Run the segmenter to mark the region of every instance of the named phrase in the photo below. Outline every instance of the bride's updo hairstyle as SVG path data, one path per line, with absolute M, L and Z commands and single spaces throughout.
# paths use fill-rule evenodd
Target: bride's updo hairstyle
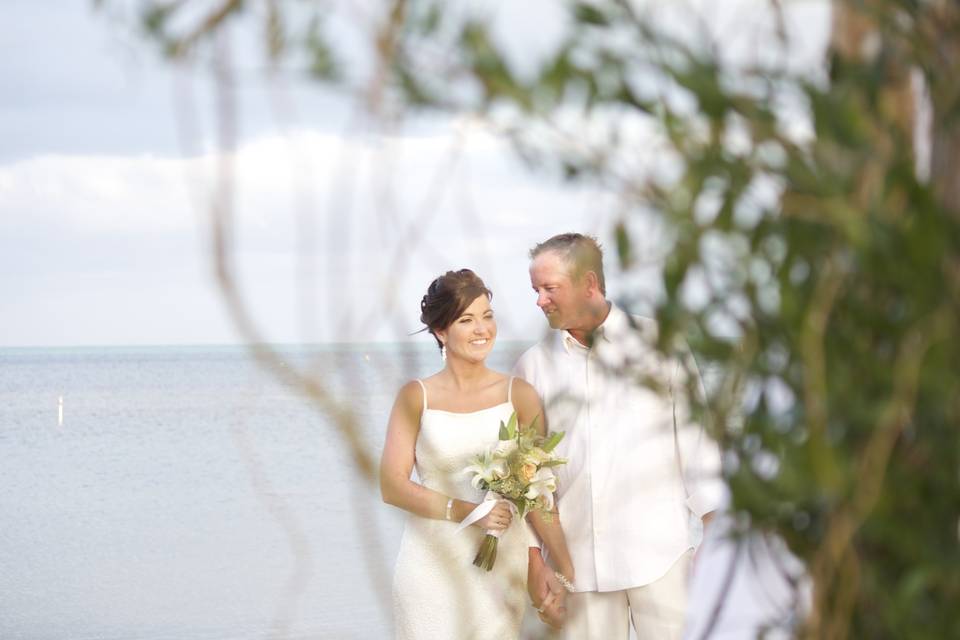
M 473 301 L 481 295 L 485 295 L 492 300 L 492 293 L 471 269 L 462 269 L 458 271 L 449 271 L 432 281 L 422 299 L 420 320 L 437 341 L 439 347 L 443 346 L 436 334 L 437 331 L 446 329 L 468 308 Z

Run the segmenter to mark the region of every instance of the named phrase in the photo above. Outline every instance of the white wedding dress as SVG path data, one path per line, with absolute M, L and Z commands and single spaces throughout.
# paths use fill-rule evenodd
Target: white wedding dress
M 524 523 L 516 517 L 500 539 L 495 567 L 488 572 L 472 564 L 485 533 L 475 525 L 455 534 L 458 522 L 424 518 L 411 514 L 408 518 L 401 543 L 393 583 L 393 603 L 396 637 L 405 640 L 501 640 L 518 638 L 526 602 L 527 540 Z M 415 453 L 417 474 L 422 485 L 454 498 L 477 503 L 482 501 L 484 492 L 472 488 L 469 475 L 462 472 L 472 457 L 497 441 L 500 421 L 506 422 L 514 410 L 508 390 L 507 402 L 475 412 L 457 413 L 429 409 L 424 384 L 418 380 L 424 392 L 424 406 Z M 507 389 L 512 389 L 512 378 Z

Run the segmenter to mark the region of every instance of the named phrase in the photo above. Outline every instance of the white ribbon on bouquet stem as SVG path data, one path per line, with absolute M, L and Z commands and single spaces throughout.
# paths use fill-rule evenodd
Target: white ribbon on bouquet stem
M 458 533 L 467 527 L 480 520 L 491 512 L 498 502 L 507 502 L 513 515 L 519 515 L 516 505 L 512 502 L 504 499 L 498 494 L 492 491 L 488 491 L 484 497 L 483 501 L 463 520 L 457 528 L 454 533 Z M 506 529 L 500 530 L 486 530 L 486 534 L 491 535 L 499 539 Z

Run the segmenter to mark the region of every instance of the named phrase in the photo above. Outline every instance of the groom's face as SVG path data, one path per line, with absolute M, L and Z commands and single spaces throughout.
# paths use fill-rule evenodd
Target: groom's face
M 551 251 L 545 251 L 534 258 L 530 266 L 531 284 L 537 295 L 537 305 L 545 315 L 552 329 L 567 329 L 578 328 L 578 321 L 583 316 L 586 303 L 585 286 L 581 283 L 577 283 L 571 276 L 571 268 L 561 256 Z

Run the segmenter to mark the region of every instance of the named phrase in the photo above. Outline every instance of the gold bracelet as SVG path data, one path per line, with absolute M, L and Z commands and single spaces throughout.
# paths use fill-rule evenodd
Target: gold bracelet
M 571 593 L 575 593 L 575 588 L 573 584 L 561 573 L 559 571 L 555 571 L 554 575 L 567 592 Z
M 445 518 L 448 522 L 452 520 L 452 508 L 454 500 L 453 498 L 449 498 L 446 504 L 445 514 Z

